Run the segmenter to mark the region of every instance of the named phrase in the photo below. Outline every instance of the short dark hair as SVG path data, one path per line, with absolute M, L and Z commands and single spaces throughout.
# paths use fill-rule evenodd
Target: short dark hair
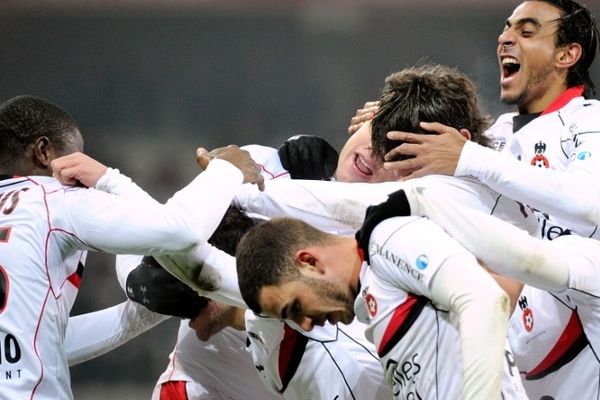
M 0 167 L 7 168 L 11 167 L 14 162 L 24 155 L 27 145 L 34 143 L 40 136 L 47 136 L 59 150 L 68 143 L 78 129 L 77 123 L 68 113 L 58 106 L 39 97 L 25 95 L 12 98 L 0 105 Z
M 591 13 L 585 6 L 571 0 L 525 0 L 528 1 L 542 1 L 555 7 L 560 10 L 561 17 L 558 25 L 555 45 L 559 47 L 573 43 L 577 43 L 581 45 L 582 49 L 582 55 L 580 59 L 574 66 L 569 69 L 567 77 L 567 87 L 572 87 L 580 85 L 584 85 L 584 97 L 588 98 L 595 94 L 595 86 L 590 75 L 589 70 L 599 49 L 599 33 L 594 16 Z
M 239 243 L 244 234 L 261 221 L 259 220 L 248 216 L 246 212 L 237 206 L 229 206 L 218 226 L 207 242 L 234 257 Z
M 260 291 L 265 286 L 278 285 L 296 279 L 301 279 L 300 270 L 296 264 L 294 255 L 299 249 L 314 245 L 328 243 L 337 237 L 323 232 L 300 220 L 289 218 L 275 218 L 271 220 L 263 222 L 248 231 L 241 240 L 236 253 L 236 261 L 239 287 L 243 299 L 249 308 L 257 314 L 261 314 L 261 307 L 259 301 Z
M 482 134 L 488 126 L 490 121 L 482 116 L 478 106 L 475 85 L 466 75 L 453 68 L 436 64 L 427 64 L 402 70 L 388 76 L 385 81 L 385 85 L 379 100 L 379 109 L 371 124 L 373 156 L 382 160 L 385 154 L 401 143 L 387 139 L 387 132 L 394 130 L 410 132 L 425 133 L 419 126 L 419 122 L 438 122 L 459 129 L 468 129 L 471 134 L 471 140 L 483 145 L 489 145 L 489 139 Z

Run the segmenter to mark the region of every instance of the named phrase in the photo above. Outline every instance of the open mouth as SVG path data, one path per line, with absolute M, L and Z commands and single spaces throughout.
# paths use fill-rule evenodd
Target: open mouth
M 357 153 L 354 158 L 354 165 L 357 170 L 364 175 L 368 176 L 372 176 L 373 175 L 373 171 L 371 169 L 364 160 L 361 155 Z
M 502 66 L 502 77 L 505 78 L 509 78 L 513 76 L 519 71 L 521 66 L 518 60 L 512 57 L 504 57 L 501 62 Z

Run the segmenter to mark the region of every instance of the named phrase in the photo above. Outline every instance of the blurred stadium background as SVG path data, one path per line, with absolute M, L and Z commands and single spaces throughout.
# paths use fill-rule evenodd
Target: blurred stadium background
M 200 145 L 209 148 L 235 143 L 240 145 L 254 143 L 277 146 L 287 137 L 300 133 L 320 135 L 339 148 L 346 139 L 349 119 L 365 101 L 375 99 L 387 74 L 419 62 L 428 61 L 454 66 L 469 74 L 478 86 L 482 110 L 493 116 L 510 110 L 498 102 L 498 69 L 495 56 L 496 40 L 507 16 L 520 1 L 504 0 L 180 0 L 0 0 L 1 102 L 20 94 L 40 95 L 66 108 L 79 123 L 86 142 L 86 153 L 128 174 L 161 201 L 196 174 L 193 150 Z M 113 352 L 72 369 L 72 381 L 76 399 L 149 399 L 155 380 L 163 370 L 176 339 L 177 320 L 170 320 Z M 112 256 L 91 253 L 74 315 L 98 309 L 121 302 L 125 298 L 115 279 Z M 585 0 L 596 16 L 600 16 L 600 0 Z M 600 85 L 600 59 L 593 66 L 593 78 Z

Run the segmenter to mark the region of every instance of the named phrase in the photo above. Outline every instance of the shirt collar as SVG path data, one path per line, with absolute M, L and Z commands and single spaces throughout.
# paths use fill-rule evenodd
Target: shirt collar
M 582 96 L 584 89 L 584 85 L 579 85 L 567 89 L 551 102 L 549 106 L 540 113 L 522 114 L 515 115 L 513 118 L 513 133 L 516 132 L 533 120 L 539 116 L 551 113 L 562 108 L 576 97 Z

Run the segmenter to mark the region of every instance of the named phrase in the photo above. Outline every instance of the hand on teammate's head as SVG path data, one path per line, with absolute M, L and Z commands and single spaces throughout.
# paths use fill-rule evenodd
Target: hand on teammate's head
M 363 123 L 369 121 L 373 119 L 378 110 L 379 106 L 379 101 L 372 101 L 370 102 L 366 102 L 363 106 L 363 108 L 357 110 L 356 115 L 351 119 L 350 124 L 348 128 L 348 134 L 352 135 L 361 127 Z

